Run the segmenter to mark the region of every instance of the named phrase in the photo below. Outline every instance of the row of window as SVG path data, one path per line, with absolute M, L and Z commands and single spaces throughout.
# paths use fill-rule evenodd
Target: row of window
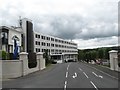
M 76 52 L 78 51 L 67 50 L 63 50 L 53 49 L 49 50 L 51 49 L 47 49 L 48 51 L 49 52 L 54 53 L 54 52 L 56 53 L 60 52 L 58 53 L 67 52 Z M 41 48 L 36 48 L 36 52 L 45 52 L 46 49 L 39 49 Z
M 77 44 L 73 43 L 61 40 L 52 38 L 45 36 L 41 35 L 41 39 L 46 40 L 47 40 L 51 41 L 49 40 L 53 41 L 66 44 L 75 45 Z M 40 35 L 36 34 L 35 35 L 36 38 L 40 38 Z
M 77 49 L 77 47 L 67 46 L 64 45 L 54 44 L 52 42 L 51 47 L 55 47 L 64 48 L 68 48 Z M 41 42 L 41 46 L 49 46 L 50 48 L 50 43 Z M 36 41 L 36 45 L 40 45 L 40 42 L 38 41 Z

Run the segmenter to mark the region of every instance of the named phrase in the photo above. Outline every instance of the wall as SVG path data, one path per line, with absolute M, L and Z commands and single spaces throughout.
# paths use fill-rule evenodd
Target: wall
M 13 78 L 22 76 L 22 61 L 20 60 L 4 60 L 2 63 L 2 75 L 3 77 L 1 78 Z
M 0 73 L 2 73 L 2 78 L 6 78 L 4 79 L 9 78 L 15 78 L 27 75 L 34 72 L 45 69 L 46 68 L 45 65 L 45 59 L 43 59 L 43 54 L 41 53 L 37 53 L 37 66 L 35 68 L 31 68 L 31 70 L 28 66 L 28 58 L 27 57 L 28 53 L 24 52 L 20 53 L 20 59 L 18 60 L 0 60 L 0 66 L 2 66 L 2 69 Z

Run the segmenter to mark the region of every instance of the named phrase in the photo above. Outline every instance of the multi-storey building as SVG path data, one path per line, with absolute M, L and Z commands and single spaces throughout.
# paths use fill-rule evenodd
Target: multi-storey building
M 63 62 L 61 61 L 64 60 L 72 60 L 76 61 L 77 59 L 77 54 L 78 52 L 77 48 L 77 44 L 71 41 L 68 41 L 60 38 L 47 35 L 42 34 L 35 32 L 34 33 L 34 51 L 37 52 L 44 52 L 46 49 L 51 57 L 51 59 L 59 61 Z
M 5 26 L 1 28 L 2 32 L 3 33 L 1 33 L 3 37 L 1 38 L 3 38 L 2 41 L 3 39 L 2 46 L 2 50 L 6 50 L 5 51 L 13 53 L 14 49 L 14 39 L 16 39 L 19 47 L 19 52 L 22 51 L 30 53 L 33 52 L 42 52 L 44 53 L 46 49 L 48 51 L 48 55 L 49 54 L 51 59 L 54 60 L 61 62 L 68 61 L 68 60 L 72 60 L 76 61 L 77 59 L 77 44 L 71 41 L 68 41 L 60 38 L 47 35 L 42 34 L 34 31 L 33 29 L 33 25 L 32 21 L 26 18 L 23 19 L 20 19 L 19 21 L 19 25 L 16 29 L 16 27 L 12 28 L 5 27 Z M 4 39 L 6 40 L 3 40 Z

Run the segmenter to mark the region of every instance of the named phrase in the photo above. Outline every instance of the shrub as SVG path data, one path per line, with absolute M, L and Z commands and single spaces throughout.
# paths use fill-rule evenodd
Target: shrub
M 9 53 L 8 53 L 5 51 L 0 51 L 0 59 L 4 60 L 9 59 Z

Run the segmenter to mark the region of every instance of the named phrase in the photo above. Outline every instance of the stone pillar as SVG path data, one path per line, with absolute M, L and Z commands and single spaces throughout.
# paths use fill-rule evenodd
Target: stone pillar
M 42 52 L 38 52 L 37 55 L 37 60 L 39 60 L 39 70 L 41 70 L 45 68 L 45 59 L 43 57 L 43 53 Z
M 22 52 L 18 55 L 20 56 L 20 60 L 22 60 L 22 72 L 23 74 L 22 75 L 24 76 L 28 74 L 29 73 L 28 70 L 29 70 L 28 65 L 28 53 L 24 52 Z
M 118 68 L 118 59 L 116 59 L 118 56 L 118 51 L 114 50 L 110 51 L 109 50 L 110 63 L 110 69 L 113 70 L 117 70 Z

